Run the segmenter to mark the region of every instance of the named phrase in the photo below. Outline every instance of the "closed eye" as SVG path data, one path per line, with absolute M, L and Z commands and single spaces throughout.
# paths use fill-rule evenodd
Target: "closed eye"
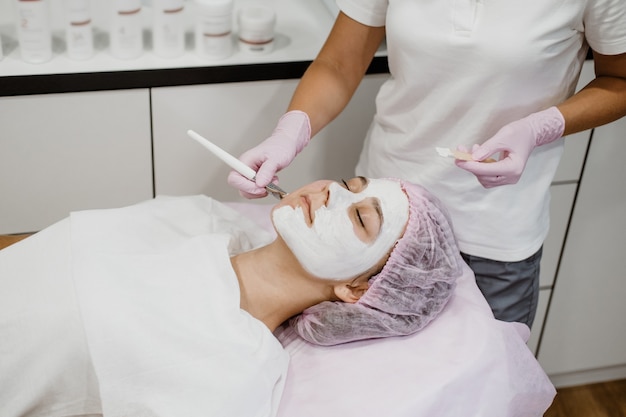
M 359 222 L 364 229 L 366 228 L 363 220 L 360 213 L 359 209 L 356 209 L 356 214 Z

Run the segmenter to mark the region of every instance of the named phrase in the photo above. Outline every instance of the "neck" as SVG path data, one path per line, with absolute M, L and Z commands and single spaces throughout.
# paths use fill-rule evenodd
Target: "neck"
M 262 322 L 272 331 L 289 318 L 300 313 L 307 308 L 324 301 L 336 299 L 334 294 L 333 285 L 312 277 L 304 271 L 292 254 L 280 246 L 285 244 L 279 241 L 275 241 L 270 245 L 237 255 L 231 258 L 232 265 L 238 278 L 240 289 L 240 307 Z

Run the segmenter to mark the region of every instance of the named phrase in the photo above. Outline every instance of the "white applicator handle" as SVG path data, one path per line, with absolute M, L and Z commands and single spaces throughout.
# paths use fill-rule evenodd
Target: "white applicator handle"
M 202 145 L 233 169 L 250 180 L 254 181 L 256 175 L 255 171 L 236 158 L 214 144 L 207 139 L 192 130 L 188 130 L 187 133 L 190 137 Z

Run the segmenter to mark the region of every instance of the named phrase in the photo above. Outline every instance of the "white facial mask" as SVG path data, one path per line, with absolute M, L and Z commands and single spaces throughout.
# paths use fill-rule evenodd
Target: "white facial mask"
M 342 280 L 354 277 L 374 266 L 386 255 L 401 236 L 408 220 L 409 205 L 407 197 L 398 182 L 390 180 L 370 179 L 366 188 L 358 193 L 354 193 L 333 182 L 329 187 L 329 196 L 327 204 L 316 210 L 312 227 L 308 227 L 301 207 L 293 208 L 289 206 L 280 207 L 273 212 L 273 221 L 276 229 L 306 271 L 320 278 Z M 359 239 L 349 216 L 349 208 L 354 204 L 362 201 L 369 197 L 378 198 L 383 216 L 383 220 L 379 234 L 374 241 L 367 243 Z

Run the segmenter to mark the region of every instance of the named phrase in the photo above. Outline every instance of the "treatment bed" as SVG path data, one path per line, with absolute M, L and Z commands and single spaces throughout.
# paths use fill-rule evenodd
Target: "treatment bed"
M 280 417 L 324 417 L 329 416 L 388 417 L 541 417 L 553 401 L 556 391 L 526 345 L 530 330 L 523 324 L 501 322 L 494 319 L 487 303 L 476 286 L 472 271 L 466 266 L 451 300 L 440 315 L 420 332 L 409 336 L 362 341 L 329 347 L 315 346 L 303 340 L 289 327 L 283 325 L 274 333 L 289 355 L 289 364 L 282 394 L 277 397 L 272 413 Z M 44 259 L 61 268 L 57 255 L 66 252 L 71 245 L 58 243 L 57 237 L 68 234 L 67 222 L 62 221 L 0 252 L 0 274 L 15 273 L 15 257 L 27 262 L 30 252 L 45 253 Z M 270 205 L 250 203 L 226 203 L 238 217 L 254 221 L 260 233 L 273 234 L 269 216 Z M 7 393 L 8 386 L 0 386 L 0 415 L 5 416 L 2 402 L 11 400 Z M 46 347 L 41 345 L 41 351 L 32 355 L 47 355 Z M 39 266 L 27 264 L 26 269 L 34 270 Z M 0 350 L 11 345 L 5 341 Z M 31 395 L 40 395 L 34 388 Z M 154 412 L 151 416 L 166 415 Z M 54 375 L 40 375 L 44 379 Z

